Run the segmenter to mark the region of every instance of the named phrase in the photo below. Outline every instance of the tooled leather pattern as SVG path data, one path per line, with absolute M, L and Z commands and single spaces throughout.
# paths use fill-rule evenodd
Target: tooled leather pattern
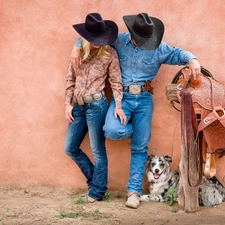
M 211 78 L 207 77 L 202 77 L 202 82 L 197 87 L 193 87 L 190 85 L 185 89 L 189 91 L 190 91 L 192 95 L 192 99 L 193 103 L 197 103 L 204 108 L 209 110 L 213 110 L 213 107 L 218 106 L 220 106 L 225 107 L 225 87 L 220 83 Z

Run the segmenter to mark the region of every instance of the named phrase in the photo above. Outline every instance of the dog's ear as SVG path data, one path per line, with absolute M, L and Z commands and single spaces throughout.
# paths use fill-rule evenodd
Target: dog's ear
M 148 155 L 148 157 L 147 161 L 151 162 L 150 161 L 156 156 L 152 154 L 150 155 Z
M 163 156 L 166 161 L 170 163 L 172 162 L 172 158 L 170 156 L 166 155 L 167 156 Z

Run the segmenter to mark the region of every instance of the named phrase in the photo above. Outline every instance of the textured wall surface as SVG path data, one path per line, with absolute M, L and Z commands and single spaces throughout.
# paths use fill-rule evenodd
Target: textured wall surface
M 140 12 L 148 12 L 149 15 L 160 18 L 165 23 L 165 30 L 164 41 L 192 52 L 198 57 L 201 64 L 205 67 L 220 81 L 225 81 L 225 40 L 224 42 L 225 23 L 224 19 L 225 5 L 223 0 L 212 1 L 208 0 L 172 0 L 168 1 L 146 0 L 114 0 L 109 4 L 104 0 L 53 0 L 49 1 L 39 0 L 0 0 L 0 72 L 1 76 L 0 89 L 0 185 L 16 186 L 20 187 L 31 186 L 46 186 L 86 188 L 85 179 L 77 167 L 64 152 L 64 142 L 67 126 L 67 122 L 64 116 L 64 105 L 65 77 L 71 51 L 73 44 L 78 36 L 72 28 L 72 24 L 83 22 L 88 12 L 99 12 L 106 19 L 114 20 L 118 24 L 120 32 L 127 31 L 122 19 L 122 15 L 136 14 Z M 165 94 L 165 87 L 181 67 L 163 65 L 153 83 L 155 90 L 154 98 L 155 108 L 153 119 L 152 139 L 148 146 L 152 149 L 150 152 L 158 155 L 167 154 L 173 157 L 172 167 L 177 169 L 180 157 L 180 113 L 171 108 Z M 109 162 L 109 189 L 124 189 L 129 175 L 130 145 L 129 140 L 115 141 L 106 140 Z M 217 162 L 218 177 L 225 184 L 224 172 L 225 168 L 225 157 Z M 81 148 L 91 157 L 91 151 L 89 144 L 87 136 Z

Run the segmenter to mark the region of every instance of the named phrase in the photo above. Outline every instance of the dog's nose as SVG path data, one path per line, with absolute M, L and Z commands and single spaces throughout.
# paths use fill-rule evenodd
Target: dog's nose
M 159 173 L 159 169 L 155 169 L 155 173 Z

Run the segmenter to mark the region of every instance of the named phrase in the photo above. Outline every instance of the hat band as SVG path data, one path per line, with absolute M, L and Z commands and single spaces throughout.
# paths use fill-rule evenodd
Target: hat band
M 93 33 L 89 31 L 86 29 L 86 32 L 91 35 L 94 36 L 101 36 L 105 34 L 107 32 L 105 31 L 101 33 Z

